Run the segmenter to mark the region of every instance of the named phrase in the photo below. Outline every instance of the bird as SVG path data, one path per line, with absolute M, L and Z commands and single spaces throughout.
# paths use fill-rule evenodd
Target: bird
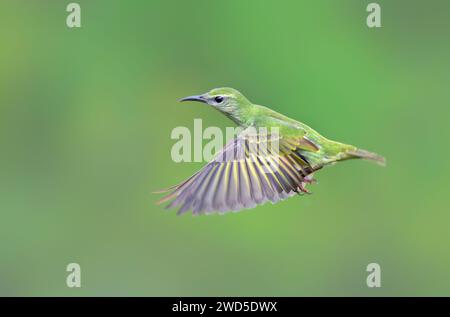
M 235 88 L 215 88 L 204 94 L 186 97 L 178 100 L 182 102 L 194 101 L 207 104 L 226 116 L 240 128 L 240 132 L 219 151 L 212 160 L 196 173 L 179 184 L 157 192 L 167 194 L 156 203 L 158 204 L 169 202 L 165 209 L 178 208 L 177 214 L 181 215 L 191 211 L 193 215 L 233 212 L 256 207 L 270 201 L 274 204 L 291 196 L 310 194 L 306 186 L 317 182 L 313 176 L 318 170 L 341 161 L 352 159 L 362 159 L 372 161 L 382 166 L 386 164 L 385 158 L 377 154 L 359 148 L 355 146 L 334 141 L 326 138 L 304 123 L 294 120 L 267 107 L 254 104 Z

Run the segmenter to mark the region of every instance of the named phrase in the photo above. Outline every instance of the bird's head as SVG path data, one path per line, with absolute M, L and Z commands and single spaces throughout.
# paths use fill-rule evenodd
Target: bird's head
M 196 95 L 187 97 L 180 99 L 180 101 L 195 101 L 204 103 L 208 104 L 212 106 L 226 115 L 239 124 L 241 120 L 240 115 L 243 109 L 251 105 L 250 101 L 242 94 L 238 91 L 232 88 L 215 88 L 208 92 L 200 95 Z

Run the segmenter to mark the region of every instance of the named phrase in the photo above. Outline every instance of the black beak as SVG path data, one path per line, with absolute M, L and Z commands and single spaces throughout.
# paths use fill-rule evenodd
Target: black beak
M 183 98 L 179 100 L 180 102 L 189 101 L 195 101 L 200 102 L 207 103 L 206 99 L 201 95 L 196 95 L 198 96 L 190 96 Z

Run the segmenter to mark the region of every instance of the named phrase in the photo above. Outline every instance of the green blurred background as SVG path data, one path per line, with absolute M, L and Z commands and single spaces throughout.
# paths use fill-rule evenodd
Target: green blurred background
M 366 5 L 372 1 L 353 0 L 289 1 L 80 1 L 82 28 L 69 30 L 66 23 L 68 1 L 27 1 L 7 0 L 0 4 L 0 295 L 61 296 L 101 295 L 186 296 L 420 295 L 450 295 L 449 135 L 450 102 L 450 1 L 377 1 L 382 7 L 382 29 L 369 29 L 366 25 Z M 199 104 L 179 104 L 176 99 L 222 86 L 238 88 L 253 101 L 307 123 L 328 137 L 375 151 L 388 157 L 387 169 L 361 161 L 346 162 L 320 172 L 314 194 L 225 216 L 178 217 L 153 203 L 160 197 L 150 192 L 179 182 L 199 169 L 204 163 L 174 163 L 170 156 L 172 129 L 177 126 L 193 127 L 193 118 L 202 118 L 204 126 L 230 127 L 230 122 L 216 111 Z M 82 269 L 82 288 L 72 290 L 66 286 L 66 264 L 77 261 Z M 374 261 L 382 265 L 382 288 L 370 289 L 366 286 L 366 265 Z

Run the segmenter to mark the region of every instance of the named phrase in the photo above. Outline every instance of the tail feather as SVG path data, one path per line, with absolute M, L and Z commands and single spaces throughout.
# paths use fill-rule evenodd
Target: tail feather
M 386 160 L 384 157 L 374 153 L 361 149 L 357 149 L 355 150 L 351 150 L 346 153 L 350 156 L 347 158 L 359 158 L 367 160 L 373 161 L 382 166 L 386 166 Z

